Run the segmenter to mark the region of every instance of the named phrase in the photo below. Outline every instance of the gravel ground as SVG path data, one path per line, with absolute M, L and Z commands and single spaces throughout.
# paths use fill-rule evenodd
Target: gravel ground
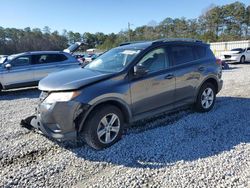
M 84 145 L 80 147 L 76 145 L 68 146 L 56 143 L 39 134 L 19 127 L 20 120 L 32 114 L 38 101 L 39 91 L 35 89 L 17 90 L 7 91 L 0 94 L 0 181 L 0 187 L 131 187 L 245 187 L 250 187 L 250 79 L 249 75 L 250 69 L 250 64 L 238 65 L 230 65 L 231 69 L 224 71 L 223 77 L 224 81 L 224 87 L 217 97 L 215 108 L 209 113 L 200 114 L 187 110 L 136 123 L 133 127 L 127 130 L 122 140 L 113 146 L 105 150 L 97 152 Z

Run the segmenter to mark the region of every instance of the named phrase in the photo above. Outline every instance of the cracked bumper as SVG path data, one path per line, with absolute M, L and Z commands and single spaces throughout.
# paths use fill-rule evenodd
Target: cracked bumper
M 79 119 L 84 116 L 84 112 L 88 109 L 89 105 L 82 105 L 81 103 L 74 101 L 70 101 L 66 102 L 57 102 L 53 104 L 47 104 L 41 103 L 36 110 L 36 114 L 30 121 L 30 125 L 34 128 L 38 129 L 39 130 L 45 135 L 51 138 L 53 138 L 60 141 L 69 140 L 73 140 L 77 138 L 77 134 Z

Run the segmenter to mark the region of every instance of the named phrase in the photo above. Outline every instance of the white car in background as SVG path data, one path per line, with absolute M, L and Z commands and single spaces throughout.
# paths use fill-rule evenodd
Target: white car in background
M 8 56 L 9 55 L 0 55 L 0 64 L 4 63 Z
M 223 52 L 221 57 L 219 58 L 223 61 L 230 62 L 234 62 L 245 63 L 246 61 L 250 62 L 250 47 L 246 48 L 236 48 L 229 51 L 227 51 Z

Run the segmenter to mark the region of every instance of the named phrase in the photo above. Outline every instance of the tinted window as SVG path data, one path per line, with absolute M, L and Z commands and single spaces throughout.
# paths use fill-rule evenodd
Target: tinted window
M 139 65 L 146 67 L 149 72 L 153 72 L 161 70 L 165 68 L 166 67 L 165 65 L 169 66 L 168 59 L 166 62 L 166 57 L 165 50 L 162 48 L 158 48 L 160 49 L 156 49 L 146 54 L 141 60 L 138 64 Z
M 187 63 L 196 59 L 193 52 L 193 46 L 188 46 L 181 45 L 177 46 L 174 46 L 171 48 L 173 60 L 174 65 L 178 65 L 182 64 Z
M 32 63 L 35 64 L 40 64 L 49 63 L 60 62 L 68 59 L 67 58 L 65 55 L 61 54 L 43 54 L 41 55 L 33 55 L 32 58 Z
M 202 46 L 194 46 L 193 48 L 195 56 L 195 59 L 201 59 L 205 57 L 206 57 L 206 48 Z
M 11 60 L 11 65 L 16 67 L 17 66 L 23 66 L 31 64 L 30 63 L 30 57 L 28 56 L 21 56 L 23 57 L 19 57 L 15 59 L 12 61 Z

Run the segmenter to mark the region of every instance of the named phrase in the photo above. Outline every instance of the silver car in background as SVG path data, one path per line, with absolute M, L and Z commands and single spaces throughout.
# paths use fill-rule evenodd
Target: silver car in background
M 6 60 L 0 65 L 0 91 L 2 90 L 22 87 L 33 86 L 37 85 L 40 80 L 48 75 L 49 73 L 66 69 L 74 68 L 79 67 L 79 63 L 75 57 L 70 54 L 65 52 L 55 51 L 37 51 L 35 52 L 27 52 L 8 56 Z

